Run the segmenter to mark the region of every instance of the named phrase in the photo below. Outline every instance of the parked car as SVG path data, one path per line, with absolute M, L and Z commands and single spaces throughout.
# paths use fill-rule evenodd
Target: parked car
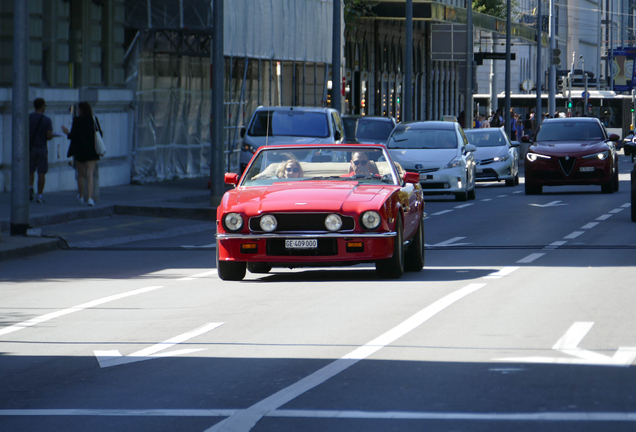
M 386 144 L 388 138 L 397 124 L 396 120 L 392 117 L 372 116 L 350 115 L 344 115 L 342 118 L 344 124 L 346 139 L 346 143 L 377 144 Z
M 345 133 L 340 113 L 336 110 L 329 108 L 299 107 L 266 107 L 260 106 L 254 112 L 247 128 L 240 131 L 243 142 L 240 161 L 242 173 L 245 168 L 258 148 L 266 145 L 289 144 L 331 144 L 344 142 Z
M 477 148 L 469 142 L 462 128 L 457 122 L 439 121 L 425 121 L 400 123 L 394 130 L 388 140 L 387 146 L 394 161 L 398 162 L 406 171 L 417 171 L 420 175 L 420 184 L 425 194 L 453 194 L 459 202 L 475 198 L 476 165 L 474 153 Z
M 631 218 L 632 222 L 636 222 L 636 163 L 633 163 L 632 170 L 630 174 L 631 185 Z
M 618 159 L 615 143 L 621 138 L 615 134 L 609 135 L 599 119 L 587 117 L 557 118 L 544 120 L 532 142 L 526 135 L 520 139 L 524 142 L 531 142 L 526 155 L 525 170 L 525 194 L 540 194 L 545 186 L 590 185 L 600 185 L 603 193 L 612 193 L 619 190 Z
M 519 184 L 519 143 L 510 141 L 503 128 L 487 128 L 483 129 L 477 129 L 465 130 L 465 133 L 470 143 L 478 147 L 474 153 L 476 166 L 476 181 L 486 182 L 501 181 L 505 181 L 505 186 L 514 186 Z
M 631 156 L 631 161 L 634 162 L 636 155 L 636 140 L 635 142 L 636 137 L 633 130 L 630 130 L 627 135 L 623 138 L 622 143 L 625 156 Z
M 236 187 L 226 193 L 217 209 L 217 266 L 219 277 L 224 280 L 243 280 L 247 269 L 253 273 L 268 273 L 272 267 L 341 266 L 369 262 L 375 263 L 378 276 L 388 278 L 400 278 L 405 270 L 418 271 L 424 267 L 424 235 L 423 216 L 424 202 L 417 172 L 399 174 L 385 147 L 381 145 L 318 145 L 267 146 L 259 149 L 240 180 L 236 173 L 225 174 L 225 182 Z M 329 150 L 330 159 L 325 158 L 324 149 Z M 371 162 L 376 155 L 377 162 Z

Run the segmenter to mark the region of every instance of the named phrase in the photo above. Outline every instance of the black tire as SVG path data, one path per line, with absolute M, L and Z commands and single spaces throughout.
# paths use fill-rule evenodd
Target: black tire
M 411 243 L 405 254 L 405 270 L 415 272 L 421 271 L 424 267 L 425 263 L 424 220 L 420 219 L 419 225 Z
M 505 186 L 508 187 L 514 187 L 516 184 L 516 182 L 514 178 L 513 179 L 507 180 L 505 180 Z
M 519 178 L 519 174 L 517 173 L 514 180 L 515 184 L 515 186 L 519 185 L 520 183 Z
M 535 185 L 526 181 L 525 186 L 525 194 L 528 195 L 537 195 L 542 193 L 542 186 L 540 185 Z
M 616 166 L 614 180 L 614 192 L 618 192 L 619 190 L 619 172 L 617 164 Z
M 393 254 L 391 258 L 382 260 L 376 261 L 376 272 L 379 277 L 385 279 L 399 279 L 404 274 L 404 256 L 403 233 L 403 226 L 401 214 L 397 219 L 395 230 L 397 234 L 394 238 Z
M 470 200 L 475 200 L 476 198 L 476 186 L 474 186 L 473 189 L 467 192 L 467 199 Z
M 220 261 L 219 258 L 218 246 L 217 248 L 216 256 L 217 264 L 217 269 L 219 278 L 223 280 L 236 281 L 240 281 L 244 279 L 246 272 L 246 262 L 224 261 Z
M 456 201 L 467 201 L 468 197 L 468 193 L 466 192 L 461 192 L 455 194 Z
M 268 263 L 258 262 L 248 262 L 247 265 L 247 269 L 250 273 L 259 274 L 265 274 L 270 272 L 272 268 Z

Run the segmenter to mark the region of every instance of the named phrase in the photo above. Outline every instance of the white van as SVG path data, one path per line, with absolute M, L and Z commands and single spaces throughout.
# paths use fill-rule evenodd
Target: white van
M 344 142 L 345 138 L 344 128 L 340 114 L 337 110 L 330 108 L 300 107 L 266 107 L 260 106 L 254 112 L 248 127 L 240 131 L 243 142 L 241 149 L 241 173 L 245 168 L 257 149 L 262 146 L 284 144 L 339 144 Z

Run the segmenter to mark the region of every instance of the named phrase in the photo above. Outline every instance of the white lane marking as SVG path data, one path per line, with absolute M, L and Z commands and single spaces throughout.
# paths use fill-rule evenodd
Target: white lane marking
M 564 239 L 574 239 L 584 234 L 584 231 L 576 231 L 564 237 Z
M 216 242 L 211 244 L 199 246 L 189 245 L 183 245 L 180 247 L 188 249 L 205 248 L 215 248 L 216 246 Z
M 533 253 L 524 258 L 520 259 L 522 260 L 517 261 L 517 263 L 526 263 L 524 264 L 530 263 L 541 257 L 545 255 L 545 253 Z
M 465 204 L 454 207 L 456 209 L 460 209 L 468 207 L 474 205 L 473 203 L 467 203 L 469 204 Z
M 208 323 L 203 326 L 194 330 L 187 332 L 147 348 L 141 350 L 124 357 L 121 354 L 118 350 L 101 351 L 97 350 L 94 353 L 98 361 L 101 368 L 116 366 L 142 361 L 194 353 L 205 349 L 184 349 L 167 353 L 159 353 L 178 344 L 194 338 L 210 331 L 223 325 L 225 323 Z
M 596 219 L 596 220 L 603 221 L 608 219 L 614 215 L 611 214 L 605 214 L 601 216 Z
M 200 278 L 217 274 L 217 269 L 214 269 L 209 271 L 178 279 L 176 280 L 181 281 L 186 281 L 195 280 L 196 278 Z
M 508 413 L 437 412 L 391 411 L 384 411 L 376 412 L 372 411 L 318 410 L 276 410 L 266 414 L 265 417 L 292 418 L 326 418 L 416 420 L 483 420 L 506 421 L 562 421 L 583 422 L 587 421 L 604 422 L 636 422 L 636 412 L 542 412 Z M 235 409 L 0 409 L 0 416 L 107 416 L 118 417 L 122 416 L 133 417 L 227 417 L 235 414 L 241 410 Z
M 636 421 L 636 412 L 557 412 L 499 413 L 440 412 L 415 412 L 385 411 L 381 412 L 359 411 L 305 410 L 277 410 L 265 415 L 269 417 L 325 418 L 369 419 L 418 420 L 485 420 L 508 421 L 571 421 L 575 422 L 592 421 L 617 421 L 632 422 Z
M 520 194 L 524 192 L 522 191 L 517 191 L 513 192 L 513 194 Z
M 627 204 L 624 204 L 620 207 L 624 208 L 628 208 L 631 207 L 631 203 L 625 203 Z
M 119 416 L 142 417 L 226 417 L 234 414 L 239 410 L 231 409 L 0 409 L 0 416 Z
M 482 199 L 481 201 L 483 202 L 492 201 L 492 199 Z
M 215 230 L 215 225 L 209 222 L 208 223 L 179 227 L 153 233 L 137 234 L 139 235 L 116 237 L 107 239 L 86 241 L 74 243 L 69 243 L 69 247 L 88 248 L 92 248 L 105 247 L 128 243 L 140 241 L 164 238 L 168 238 L 191 234 Z
M 618 208 L 616 209 L 612 210 L 608 213 L 612 214 L 615 214 L 620 212 L 624 210 L 624 208 Z
M 443 210 L 445 211 L 441 211 L 436 213 L 431 214 L 430 216 L 441 215 L 454 211 L 452 210 Z
M 454 243 L 456 242 L 465 238 L 467 237 L 456 237 L 433 245 L 429 245 L 427 244 L 426 246 L 433 247 L 437 247 L 456 246 L 467 245 L 471 243 Z
M 96 306 L 109 302 L 132 296 L 149 292 L 158 289 L 163 288 L 163 286 L 152 286 L 111 296 L 110 296 L 78 305 L 73 307 L 50 313 L 19 323 L 13 325 L 0 330 L 0 336 L 24 329 L 59 317 L 84 310 Z
M 545 208 L 547 207 L 564 206 L 569 204 L 565 203 L 567 204 L 561 204 L 560 205 L 561 201 L 555 201 L 545 204 L 530 204 L 528 205 Z
M 590 229 L 598 225 L 600 223 L 598 222 L 592 222 L 587 224 L 580 228 L 583 229 Z
M 487 279 L 499 279 L 510 274 L 520 268 L 518 267 L 504 267 L 504 268 L 497 272 L 495 272 L 487 276 L 484 277 Z
M 229 431 L 250 431 L 262 417 L 275 410 L 308 391 L 318 386 L 371 355 L 415 329 L 443 310 L 472 293 L 486 286 L 486 284 L 471 284 L 438 300 L 420 311 L 384 334 L 335 361 L 297 382 L 285 388 L 210 428 L 205 432 L 211 432 L 224 430 Z
M 544 249 L 555 249 L 567 243 L 567 241 L 556 241 L 545 247 Z
M 506 197 L 509 195 L 499 195 L 498 198 L 501 198 Z
M 502 358 L 497 360 L 509 362 L 545 363 L 558 364 L 568 364 L 589 365 L 606 366 L 629 367 L 636 359 L 636 347 L 619 347 L 612 357 L 577 347 L 591 329 L 594 324 L 593 322 L 575 322 L 557 342 L 551 349 L 576 357 L 577 358 L 565 357 L 532 357 Z

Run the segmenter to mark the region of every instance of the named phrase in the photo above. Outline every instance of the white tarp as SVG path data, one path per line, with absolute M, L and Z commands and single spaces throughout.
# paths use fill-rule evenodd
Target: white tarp
M 333 6 L 332 0 L 233 0 L 224 2 L 224 50 L 226 56 L 297 61 L 331 63 L 332 51 L 332 28 Z

